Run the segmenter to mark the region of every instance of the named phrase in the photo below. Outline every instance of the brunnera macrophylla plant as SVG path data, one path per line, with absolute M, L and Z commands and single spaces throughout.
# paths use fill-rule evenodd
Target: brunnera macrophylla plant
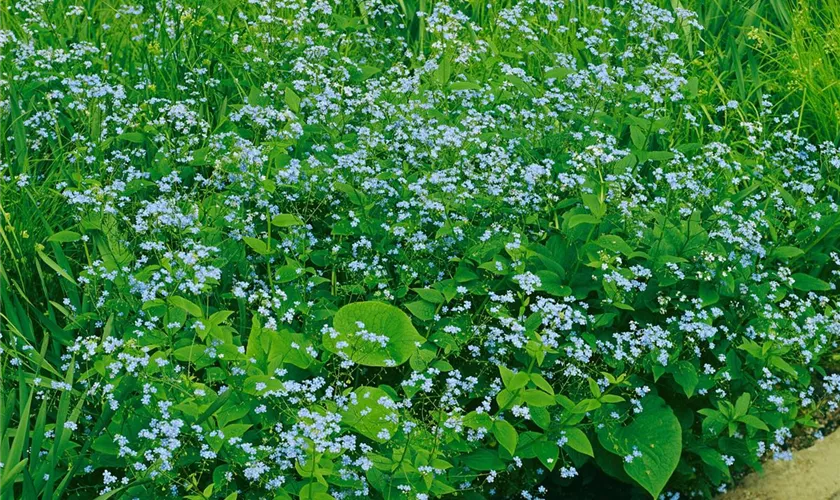
M 605 474 L 647 496 L 712 496 L 732 483 L 733 475 L 789 456 L 789 437 L 813 429 L 840 403 L 840 376 L 830 369 L 838 354 L 840 152 L 832 144 L 813 144 L 797 134 L 798 115 L 777 112 L 767 95 L 752 103 L 718 99 L 698 78 L 695 67 L 708 62 L 697 48 L 703 29 L 692 11 L 636 0 L 620 0 L 608 7 L 574 1 L 466 2 L 309 1 L 76 3 L 14 0 L 0 16 L 0 206 L 3 212 L 0 261 L 0 496 L 30 498 L 243 498 L 306 499 L 555 498 Z

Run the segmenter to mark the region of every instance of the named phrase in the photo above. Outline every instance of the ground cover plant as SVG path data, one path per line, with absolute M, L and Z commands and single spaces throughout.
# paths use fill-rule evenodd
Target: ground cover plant
M 787 459 L 793 435 L 817 433 L 840 402 L 838 282 L 840 278 L 840 159 L 837 109 L 831 79 L 838 43 L 832 10 L 774 1 L 765 3 L 608 1 L 252 0 L 97 2 L 6 0 L 0 18 L 0 498 L 278 498 L 600 498 L 615 484 L 624 497 L 711 497 L 766 459 Z

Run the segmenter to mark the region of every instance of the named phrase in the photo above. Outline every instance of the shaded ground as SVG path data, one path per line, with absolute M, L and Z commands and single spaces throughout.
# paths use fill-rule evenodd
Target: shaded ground
M 795 451 L 793 460 L 789 462 L 765 462 L 763 476 L 756 473 L 746 476 L 734 490 L 720 497 L 719 500 L 790 500 L 794 499 L 813 500 L 840 500 L 840 432 L 834 432 L 827 437 L 808 448 Z

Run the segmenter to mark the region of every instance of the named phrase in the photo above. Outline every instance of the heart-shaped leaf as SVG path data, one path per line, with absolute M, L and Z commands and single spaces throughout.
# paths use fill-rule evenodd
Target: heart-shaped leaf
M 393 399 L 383 390 L 378 388 L 362 386 L 353 391 L 349 396 L 346 407 L 341 409 L 342 422 L 354 429 L 364 436 L 379 442 L 386 442 L 394 435 L 398 425 L 396 419 L 390 418 L 395 412 Z
M 654 395 L 648 395 L 642 401 L 644 410 L 636 416 L 630 425 L 609 430 L 599 431 L 599 438 L 604 446 L 613 453 L 628 458 L 623 461 L 624 471 L 656 499 L 665 486 L 679 463 L 682 450 L 682 431 L 678 420 L 672 411 L 662 399 Z
M 367 366 L 396 366 L 406 362 L 425 339 L 417 332 L 408 316 L 397 307 L 376 301 L 354 303 L 346 305 L 337 312 L 333 320 L 334 331 L 325 335 L 322 342 L 326 349 L 334 353 L 340 353 L 356 363 Z

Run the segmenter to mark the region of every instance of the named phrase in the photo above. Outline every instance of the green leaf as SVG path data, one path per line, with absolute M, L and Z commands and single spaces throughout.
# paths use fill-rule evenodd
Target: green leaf
M 502 365 L 498 366 L 504 386 L 507 387 L 510 383 L 514 376 L 515 375 L 513 371 Z
M 346 305 L 337 312 L 333 320 L 334 333 L 326 333 L 323 338 L 324 348 L 333 353 L 342 353 L 356 363 L 367 366 L 397 366 L 405 363 L 425 340 L 417 331 L 408 316 L 397 307 L 377 301 L 355 302 Z M 384 337 L 384 347 L 380 342 L 364 338 L 360 334 L 359 322 L 364 325 L 364 329 L 371 334 Z
M 405 304 L 405 306 L 413 315 L 422 320 L 429 321 L 434 319 L 436 309 L 435 305 L 424 300 L 419 300 Z
M 76 232 L 70 231 L 60 231 L 50 236 L 47 241 L 51 242 L 66 243 L 78 241 L 81 237 L 81 234 Z
M 670 151 L 651 151 L 643 154 L 647 160 L 662 161 L 670 160 L 674 158 L 675 154 Z M 640 156 L 642 155 L 640 152 Z
M 67 271 L 60 266 L 53 260 L 42 251 L 38 249 L 37 253 L 40 259 L 52 269 L 62 277 L 74 284 L 76 284 L 75 280 L 71 276 Z
M 493 425 L 493 434 L 501 445 L 510 453 L 513 455 L 515 451 L 518 440 L 518 435 L 515 429 L 509 422 L 502 420 L 496 420 Z
M 138 144 L 143 143 L 144 137 L 143 133 L 139 132 L 127 132 L 122 134 L 118 135 L 118 139 L 119 139 Z
M 804 255 L 804 251 L 797 247 L 791 246 L 780 246 L 773 250 L 771 256 L 778 258 L 791 259 Z
M 631 141 L 636 148 L 640 150 L 644 150 L 646 145 L 646 134 L 639 126 L 633 125 L 630 128 Z
M 706 282 L 702 282 L 699 287 L 699 296 L 703 302 L 704 307 L 713 305 L 719 301 L 720 296 L 715 287 L 710 283 Z
M 473 82 L 454 82 L 450 85 L 450 89 L 454 91 L 465 90 L 480 90 L 481 86 Z
M 28 463 L 28 458 L 24 458 L 15 465 L 10 467 L 8 466 L 4 466 L 2 477 L 0 481 L 0 489 L 5 489 L 9 483 L 10 485 L 14 480 L 21 472 Z M 22 424 L 18 428 L 25 428 Z
M 429 491 L 433 494 L 435 498 L 442 497 L 448 495 L 457 491 L 454 487 L 438 479 L 434 479 L 429 487 Z
M 508 390 L 515 391 L 522 388 L 526 386 L 530 379 L 529 375 L 524 372 L 519 372 L 514 375 L 510 381 L 510 383 L 506 386 Z
M 381 72 L 381 68 L 369 65 L 360 65 L 362 79 L 365 80 L 378 73 Z
M 630 425 L 616 430 L 613 434 L 613 442 L 617 444 L 621 453 L 626 454 L 632 453 L 634 446 L 643 456 L 634 458 L 631 462 L 622 464 L 626 473 L 655 498 L 661 493 L 679 463 L 682 450 L 682 430 L 679 422 L 670 407 L 658 396 L 649 395 L 642 400 L 644 410 L 638 414 Z
M 572 295 L 572 289 L 568 286 L 564 285 L 559 275 L 551 271 L 545 270 L 539 270 L 536 274 L 540 279 L 540 285 L 538 289 L 546 292 L 551 295 L 559 297 L 564 297 Z
M 798 377 L 798 374 L 795 369 L 780 356 L 774 355 L 769 357 L 769 362 L 774 366 L 782 370 L 795 377 Z
M 594 458 L 594 454 L 592 446 L 586 434 L 581 430 L 574 427 L 563 429 L 563 431 L 568 441 L 567 441 L 566 445 L 578 452 Z
M 10 114 L 12 118 L 11 122 L 12 126 L 14 141 L 14 149 L 18 166 L 21 170 L 25 169 L 27 162 L 27 142 L 25 121 L 20 105 L 25 103 L 16 96 L 9 99 L 10 107 Z
M 496 397 L 496 400 L 500 410 L 506 409 L 514 404 L 520 399 L 517 393 L 508 389 L 504 389 L 498 393 Z
M 623 157 L 615 162 L 614 167 L 617 172 L 623 172 L 631 168 L 637 164 L 638 158 L 636 155 L 631 153 Z
M 563 67 L 558 67 L 550 70 L 546 71 L 544 75 L 544 79 L 548 80 L 549 79 L 562 79 L 566 77 L 573 72 L 571 69 Z
M 246 244 L 256 252 L 261 255 L 269 255 L 270 251 L 266 243 L 259 239 L 251 237 L 244 237 L 243 240 Z
M 523 394 L 525 402 L 530 406 L 543 407 L 553 406 L 556 402 L 553 396 L 540 390 L 532 389 L 525 390 Z
M 300 105 L 301 99 L 294 91 L 290 86 L 285 88 L 284 98 L 285 102 L 293 112 L 298 113 L 300 110 Z
M 792 275 L 794 281 L 793 286 L 794 289 L 802 291 L 826 291 L 831 290 L 831 286 L 826 282 L 818 278 L 802 273 L 796 273 Z
M 553 396 L 554 392 L 553 388 L 549 382 L 540 374 L 536 373 L 532 373 L 530 376 L 533 383 L 539 388 Z
M 428 302 L 435 304 L 439 304 L 444 303 L 445 299 L 442 293 L 437 290 L 428 288 L 412 288 L 422 299 Z
M 395 435 L 398 428 L 398 420 L 391 416 L 397 414 L 397 410 L 389 407 L 393 404 L 393 400 L 384 390 L 373 387 L 362 386 L 354 390 L 350 395 L 346 406 L 339 411 L 342 417 L 342 423 L 351 427 L 367 438 L 382 443 L 386 442 Z M 388 432 L 386 436 L 383 432 Z
M 576 407 L 576 405 L 571 399 L 564 395 L 560 394 L 556 394 L 555 399 L 558 403 L 566 409 L 570 410 Z
M 692 451 L 700 457 L 704 463 L 728 477 L 729 475 L 729 469 L 719 452 L 711 448 L 703 447 Z
M 735 417 L 741 416 L 746 414 L 749 408 L 751 399 L 750 393 L 745 392 L 736 400 L 735 407 Z
M 601 397 L 602 392 L 599 386 L 595 380 L 591 378 L 588 378 L 588 383 L 590 390 L 590 391 L 594 398 L 596 398 L 596 399 Z
M 548 440 L 543 434 L 529 431 L 525 431 L 519 437 L 519 443 L 515 455 L 525 459 L 530 458 L 538 458 L 549 470 L 553 470 L 557 463 L 557 459 L 559 455 L 559 448 L 553 440 Z
M 582 224 L 598 224 L 600 221 L 600 219 L 590 214 L 578 214 L 570 217 L 568 221 L 568 226 L 570 229 Z
M 599 219 L 601 219 L 605 215 L 606 211 L 606 206 L 601 202 L 600 198 L 597 194 L 585 192 L 581 194 L 581 198 L 585 206 L 591 211 L 592 215 Z
M 178 360 L 195 364 L 204 358 L 205 361 L 211 359 L 206 355 L 207 346 L 200 344 L 192 344 L 176 349 L 173 353 L 173 357 Z
M 285 213 L 283 214 L 279 214 L 273 217 L 271 221 L 272 225 L 279 227 L 289 227 L 293 226 L 302 225 L 303 223 L 296 215 L 290 214 Z
M 728 423 L 728 419 L 722 415 L 719 411 L 708 408 L 698 410 L 698 413 L 706 416 L 701 425 L 702 430 L 704 435 L 711 436 L 715 436 L 719 434 Z
M 760 345 L 753 341 L 749 339 L 745 339 L 739 347 L 738 345 L 738 349 L 745 351 L 755 358 L 762 360 L 764 359 L 764 354 Z
M 465 416 L 463 420 L 463 424 L 468 427 L 473 429 L 477 429 L 482 427 L 486 429 L 490 429 L 493 423 L 491 418 L 489 414 L 485 413 L 476 413 L 474 410 Z
M 634 249 L 624 241 L 621 237 L 614 235 L 603 235 L 595 241 L 596 244 L 605 249 L 615 252 L 619 252 L 627 256 L 633 253 Z
M 457 269 L 454 277 L 457 282 L 462 283 L 471 281 L 479 279 L 478 275 L 466 267 L 461 266 Z
M 494 450 L 486 448 L 482 448 L 466 456 L 463 461 L 466 465 L 474 470 L 481 471 L 501 470 L 505 468 L 505 463 L 499 458 L 498 453 Z
M 547 430 L 551 427 L 551 414 L 547 408 L 543 407 L 534 406 L 529 408 L 531 419 L 534 423 L 542 429 Z
M 168 298 L 168 302 L 172 305 L 176 307 L 185 311 L 191 315 L 200 318 L 204 316 L 200 307 L 187 299 L 177 295 L 173 295 Z
M 535 445 L 536 456 L 550 471 L 554 469 L 557 463 L 559 456 L 559 447 L 554 443 L 546 441 L 539 441 Z
M 284 283 L 292 281 L 300 277 L 299 270 L 301 269 L 296 265 L 283 265 L 276 269 L 275 276 L 275 283 Z
M 737 419 L 748 426 L 765 431 L 769 431 L 768 426 L 761 420 L 759 418 L 752 415 L 743 415 Z
M 617 395 L 609 394 L 604 394 L 600 399 L 601 402 L 607 404 L 614 404 L 624 402 L 625 398 Z
M 695 367 L 690 361 L 679 361 L 674 367 L 672 373 L 674 380 L 678 383 L 685 393 L 687 397 L 691 398 L 699 382 L 699 377 Z

